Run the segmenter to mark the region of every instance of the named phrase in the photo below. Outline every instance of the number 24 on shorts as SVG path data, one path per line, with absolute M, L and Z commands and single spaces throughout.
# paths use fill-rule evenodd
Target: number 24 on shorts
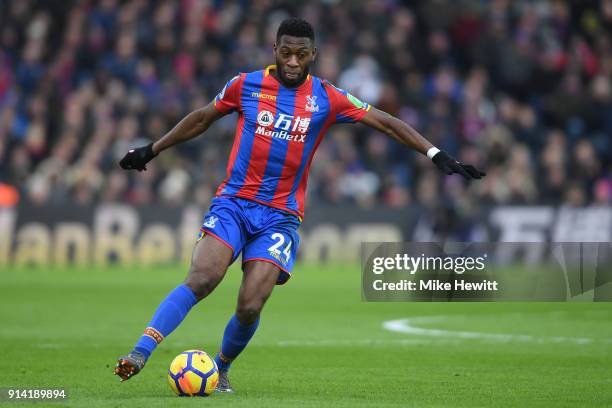
M 285 236 L 280 233 L 274 233 L 270 236 L 272 240 L 277 241 L 273 245 L 268 248 L 268 251 L 280 257 L 281 252 L 281 248 L 285 242 Z M 289 262 L 291 253 L 290 251 L 291 249 L 292 241 L 289 242 L 282 251 L 282 253 L 286 258 L 286 262 Z

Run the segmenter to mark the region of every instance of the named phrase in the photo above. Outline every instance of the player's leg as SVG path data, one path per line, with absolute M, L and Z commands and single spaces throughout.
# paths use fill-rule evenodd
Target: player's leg
M 218 391 L 232 391 L 227 377 L 227 373 L 233 360 L 240 354 L 254 334 L 258 326 L 260 313 L 275 284 L 284 284 L 290 276 L 299 244 L 299 236 L 297 232 L 299 225 L 299 219 L 294 216 L 272 208 L 261 208 L 265 213 L 260 222 L 256 227 L 258 231 L 250 239 L 243 252 L 243 281 L 240 291 L 236 313 L 229 322 L 226 328 L 220 352 L 215 359 L 220 369 Z
M 175 288 L 159 305 L 153 317 L 147 326 L 143 335 L 136 344 L 132 352 L 125 356 L 120 357 L 115 370 L 115 374 L 121 377 L 122 381 L 127 379 L 140 371 L 153 351 L 162 340 L 176 329 L 194 305 L 214 290 L 224 276 L 226 271 L 232 260 L 233 250 L 213 236 L 207 235 L 197 242 L 194 249 L 189 273 L 184 283 Z
M 252 261 L 244 264 L 244 270 L 242 282 L 239 293 L 236 311 L 225 328 L 221 348 L 215 359 L 220 371 L 220 376 L 217 391 L 228 392 L 232 391 L 227 375 L 231 363 L 244 349 L 253 336 L 259 324 L 259 317 L 264 306 L 278 280 L 280 269 L 274 264 L 263 261 Z
M 226 272 L 228 267 L 232 263 L 233 250 L 217 239 L 206 233 L 202 240 L 197 242 L 193 253 L 190 270 L 188 275 L 183 284 L 190 288 L 198 302 L 213 291 L 223 278 Z

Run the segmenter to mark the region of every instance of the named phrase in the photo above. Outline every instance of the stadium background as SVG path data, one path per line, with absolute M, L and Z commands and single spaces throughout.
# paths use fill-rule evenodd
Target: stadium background
M 312 166 L 304 232 L 323 221 L 331 206 L 366 222 L 376 213 L 386 214 L 388 226 L 399 217 L 404 225 L 387 239 L 430 240 L 449 238 L 465 241 L 495 239 L 500 235 L 484 231 L 490 227 L 499 228 L 488 214 L 495 207 L 513 205 L 588 209 L 568 214 L 563 234 L 555 238 L 556 212 L 548 217 L 547 232 L 537 238 L 510 235 L 506 240 L 606 241 L 612 232 L 612 118 L 612 1 L 446 1 L 414 2 L 382 1 L 286 3 L 271 1 L 100 1 L 34 1 L 2 2 L 0 20 L 0 206 L 13 209 L 10 217 L 5 210 L 0 225 L 6 238 L 0 258 L 10 257 L 18 240 L 41 247 L 52 245 L 56 223 L 105 204 L 118 203 L 136 208 L 151 207 L 167 227 L 175 227 L 164 217 L 189 205 L 204 211 L 224 173 L 236 119 L 235 114 L 223 119 L 204 136 L 162 154 L 145 173 L 123 172 L 116 164 L 127 149 L 158 139 L 188 112 L 206 104 L 235 73 L 259 69 L 274 61 L 270 49 L 278 22 L 290 14 L 302 15 L 315 25 L 319 54 L 313 72 L 413 125 L 432 142 L 459 158 L 487 169 L 488 177 L 481 182 L 467 184 L 461 178 L 441 176 L 426 158 L 363 126 L 337 126 L 329 132 Z M 31 221 L 50 227 L 40 235 L 19 229 Z M 95 234 L 94 213 L 81 218 L 88 229 L 83 235 Z M 587 230 L 586 236 L 574 237 L 566 231 Z M 527 208 L 526 218 L 540 218 Z M 25 255 L 18 263 L 36 262 Z
M 74 406 L 177 406 L 164 382 L 164 370 L 174 354 L 193 346 L 215 352 L 235 298 L 240 275 L 235 267 L 216 292 L 186 320 L 139 377 L 117 388 L 109 365 L 138 336 L 158 301 L 184 276 L 187 261 L 203 214 L 224 172 L 236 117 L 225 117 L 202 137 L 163 153 L 142 173 L 121 171 L 116 162 L 130 148 L 155 140 L 191 110 L 203 106 L 239 71 L 257 70 L 273 62 L 271 47 L 277 25 L 285 16 L 300 15 L 314 24 L 319 55 L 312 72 L 412 124 L 436 145 L 489 172 L 484 180 L 467 184 L 459 176 L 445 177 L 425 158 L 360 125 L 333 127 L 314 159 L 296 277 L 273 296 L 264 313 L 266 322 L 235 369 L 233 380 L 240 392 L 232 399 L 215 396 L 216 405 L 239 403 L 264 406 L 443 406 L 603 406 L 611 403 L 609 375 L 612 312 L 607 304 L 375 304 L 359 302 L 359 242 L 364 241 L 612 241 L 612 1 L 535 1 L 483 0 L 278 2 L 274 1 L 21 0 L 0 2 L 0 345 L 7 358 L 0 359 L 0 386 L 70 386 Z M 480 337 L 431 337 L 383 331 L 382 321 L 416 316 L 426 319 L 425 328 L 484 334 Z M 487 340 L 486 333 L 503 333 L 504 341 Z

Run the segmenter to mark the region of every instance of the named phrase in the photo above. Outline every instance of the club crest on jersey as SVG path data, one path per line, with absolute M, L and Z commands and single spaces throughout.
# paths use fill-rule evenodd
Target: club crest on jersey
M 257 117 L 257 121 L 260 126 L 262 126 L 266 127 L 270 125 L 274 122 L 274 115 L 269 111 L 264 110 L 259 113 Z
M 305 107 L 305 110 L 311 112 L 318 112 L 320 107 L 316 104 L 316 100 L 317 96 L 310 95 L 306 95 L 307 103 Z
M 214 228 L 216 223 L 218 220 L 219 219 L 215 216 L 212 216 L 205 221 L 203 225 L 208 228 Z

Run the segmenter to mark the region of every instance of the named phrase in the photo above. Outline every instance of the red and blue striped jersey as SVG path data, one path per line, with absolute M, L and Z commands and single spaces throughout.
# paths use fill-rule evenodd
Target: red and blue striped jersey
M 241 74 L 231 79 L 215 98 L 214 105 L 219 112 L 225 114 L 238 111 L 238 121 L 233 145 L 228 162 L 226 178 L 217 190 L 216 196 L 235 196 L 251 200 L 298 215 L 303 218 L 305 196 L 309 168 L 315 152 L 329 126 L 335 123 L 350 123 L 360 121 L 369 110 L 370 106 L 346 92 L 315 76 L 309 75 L 305 82 L 296 88 L 286 88 L 270 73 L 276 67 L 272 65 L 263 70 Z

